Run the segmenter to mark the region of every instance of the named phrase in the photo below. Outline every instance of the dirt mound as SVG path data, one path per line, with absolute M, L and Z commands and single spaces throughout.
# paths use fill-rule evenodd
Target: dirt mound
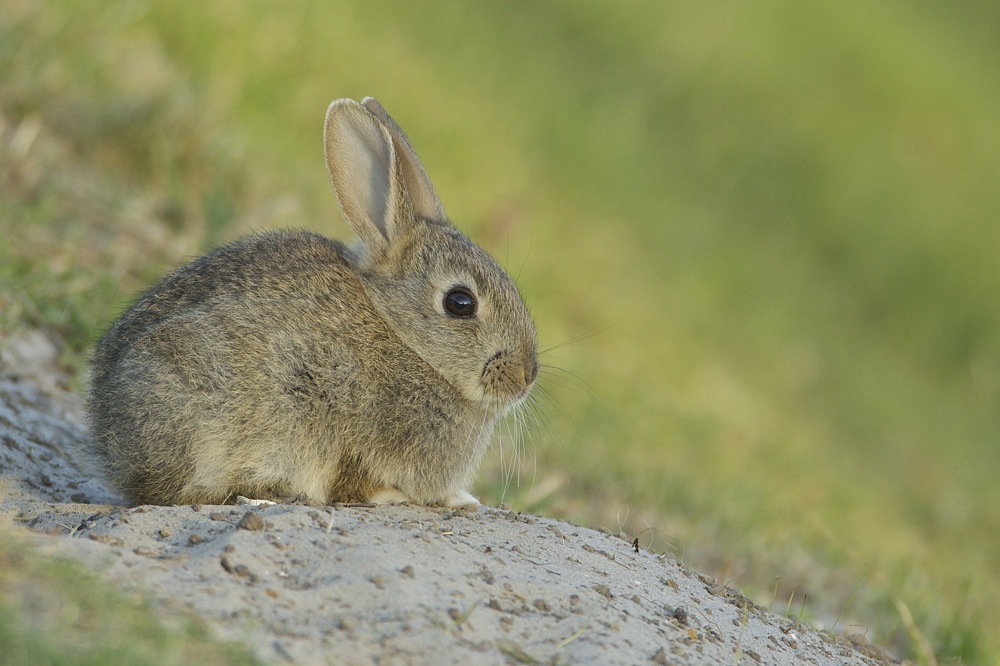
M 88 435 L 80 417 L 80 400 L 51 380 L 54 355 L 44 338 L 33 334 L 13 342 L 5 349 L 0 385 L 0 512 L 16 518 L 24 528 L 49 535 L 57 553 L 85 562 L 115 587 L 140 591 L 166 607 L 191 609 L 222 638 L 248 643 L 264 662 L 361 664 L 650 663 L 888 664 L 882 652 L 862 644 L 840 641 L 764 610 L 734 591 L 664 555 L 647 552 L 617 537 L 540 517 L 488 508 L 460 512 L 409 506 L 369 507 L 279 505 L 257 508 L 226 506 L 127 507 L 100 481 L 87 473 L 77 452 Z

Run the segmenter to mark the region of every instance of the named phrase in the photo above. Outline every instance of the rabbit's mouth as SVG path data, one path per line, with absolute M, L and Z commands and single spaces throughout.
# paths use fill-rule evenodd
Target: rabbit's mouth
M 538 361 L 533 353 L 523 354 L 507 351 L 500 351 L 487 360 L 483 367 L 480 383 L 484 399 L 492 403 L 496 411 L 501 415 L 526 398 L 533 387 L 538 374 Z

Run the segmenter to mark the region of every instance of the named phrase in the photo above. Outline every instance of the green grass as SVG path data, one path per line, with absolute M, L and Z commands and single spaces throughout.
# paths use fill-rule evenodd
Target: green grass
M 38 544 L 28 545 L 8 524 L 0 525 L 0 649 L 4 663 L 10 666 L 140 664 L 176 665 L 194 663 L 229 664 L 254 664 L 255 659 L 248 649 L 236 644 L 220 644 L 211 640 L 203 626 L 197 624 L 195 619 L 176 612 L 154 613 L 143 600 L 107 590 L 92 573 L 74 562 L 52 557 L 38 557 Z
M 778 577 L 778 599 L 808 593 L 809 614 L 832 625 L 866 571 L 871 572 L 839 623 L 910 656 L 921 654 L 913 629 L 929 641 L 939 661 L 983 662 L 1000 659 L 997 568 L 1000 563 L 1000 451 L 1000 189 L 998 9 L 985 2 L 954 7 L 898 2 L 851 5 L 786 1 L 766 4 L 560 3 L 189 3 L 14 3 L 0 19 L 0 104 L 8 137 L 32 117 L 41 120 L 40 140 L 20 161 L 5 151 L 1 203 L 0 332 L 25 323 L 55 328 L 68 342 L 67 360 L 78 366 L 96 335 L 130 295 L 191 253 L 262 226 L 302 226 L 345 237 L 323 166 L 320 139 L 324 108 L 333 97 L 376 95 L 409 132 L 454 220 L 516 271 L 546 346 L 576 340 L 545 357 L 570 375 L 544 378 L 550 395 L 509 503 L 637 534 L 650 525 L 653 543 L 767 601 Z M 499 464 L 492 461 L 479 489 L 488 498 L 501 494 Z M 897 598 L 913 613 L 912 628 L 901 619 Z

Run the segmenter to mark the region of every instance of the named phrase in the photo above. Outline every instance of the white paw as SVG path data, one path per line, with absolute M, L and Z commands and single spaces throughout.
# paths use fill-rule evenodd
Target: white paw
M 460 491 L 455 494 L 445 499 L 442 505 L 448 508 L 456 508 L 474 506 L 480 505 L 479 500 L 466 491 Z
M 386 489 L 377 493 L 369 498 L 369 502 L 377 505 L 394 504 L 402 504 L 411 502 L 410 498 L 400 491 L 396 489 Z
M 253 506 L 258 506 L 256 507 L 276 505 L 276 502 L 264 499 L 254 499 L 241 496 L 236 496 L 236 505 Z

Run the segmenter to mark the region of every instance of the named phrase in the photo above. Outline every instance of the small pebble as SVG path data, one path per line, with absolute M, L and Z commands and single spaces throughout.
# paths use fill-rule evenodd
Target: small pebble
M 613 598 L 610 588 L 607 585 L 599 584 L 592 587 L 599 594 L 609 599 Z
M 249 569 L 249 568 L 241 564 L 237 565 L 233 565 L 229 558 L 223 555 L 220 559 L 221 566 L 228 572 L 242 578 L 246 578 L 252 581 L 256 579 L 256 578 Z
M 236 527 L 250 531 L 260 531 L 265 529 L 265 525 L 264 521 L 259 514 L 253 511 L 247 511 L 239 521 Z
M 105 534 L 95 534 L 93 533 L 88 536 L 91 540 L 108 545 L 115 546 L 124 546 L 125 542 L 121 538 Z

